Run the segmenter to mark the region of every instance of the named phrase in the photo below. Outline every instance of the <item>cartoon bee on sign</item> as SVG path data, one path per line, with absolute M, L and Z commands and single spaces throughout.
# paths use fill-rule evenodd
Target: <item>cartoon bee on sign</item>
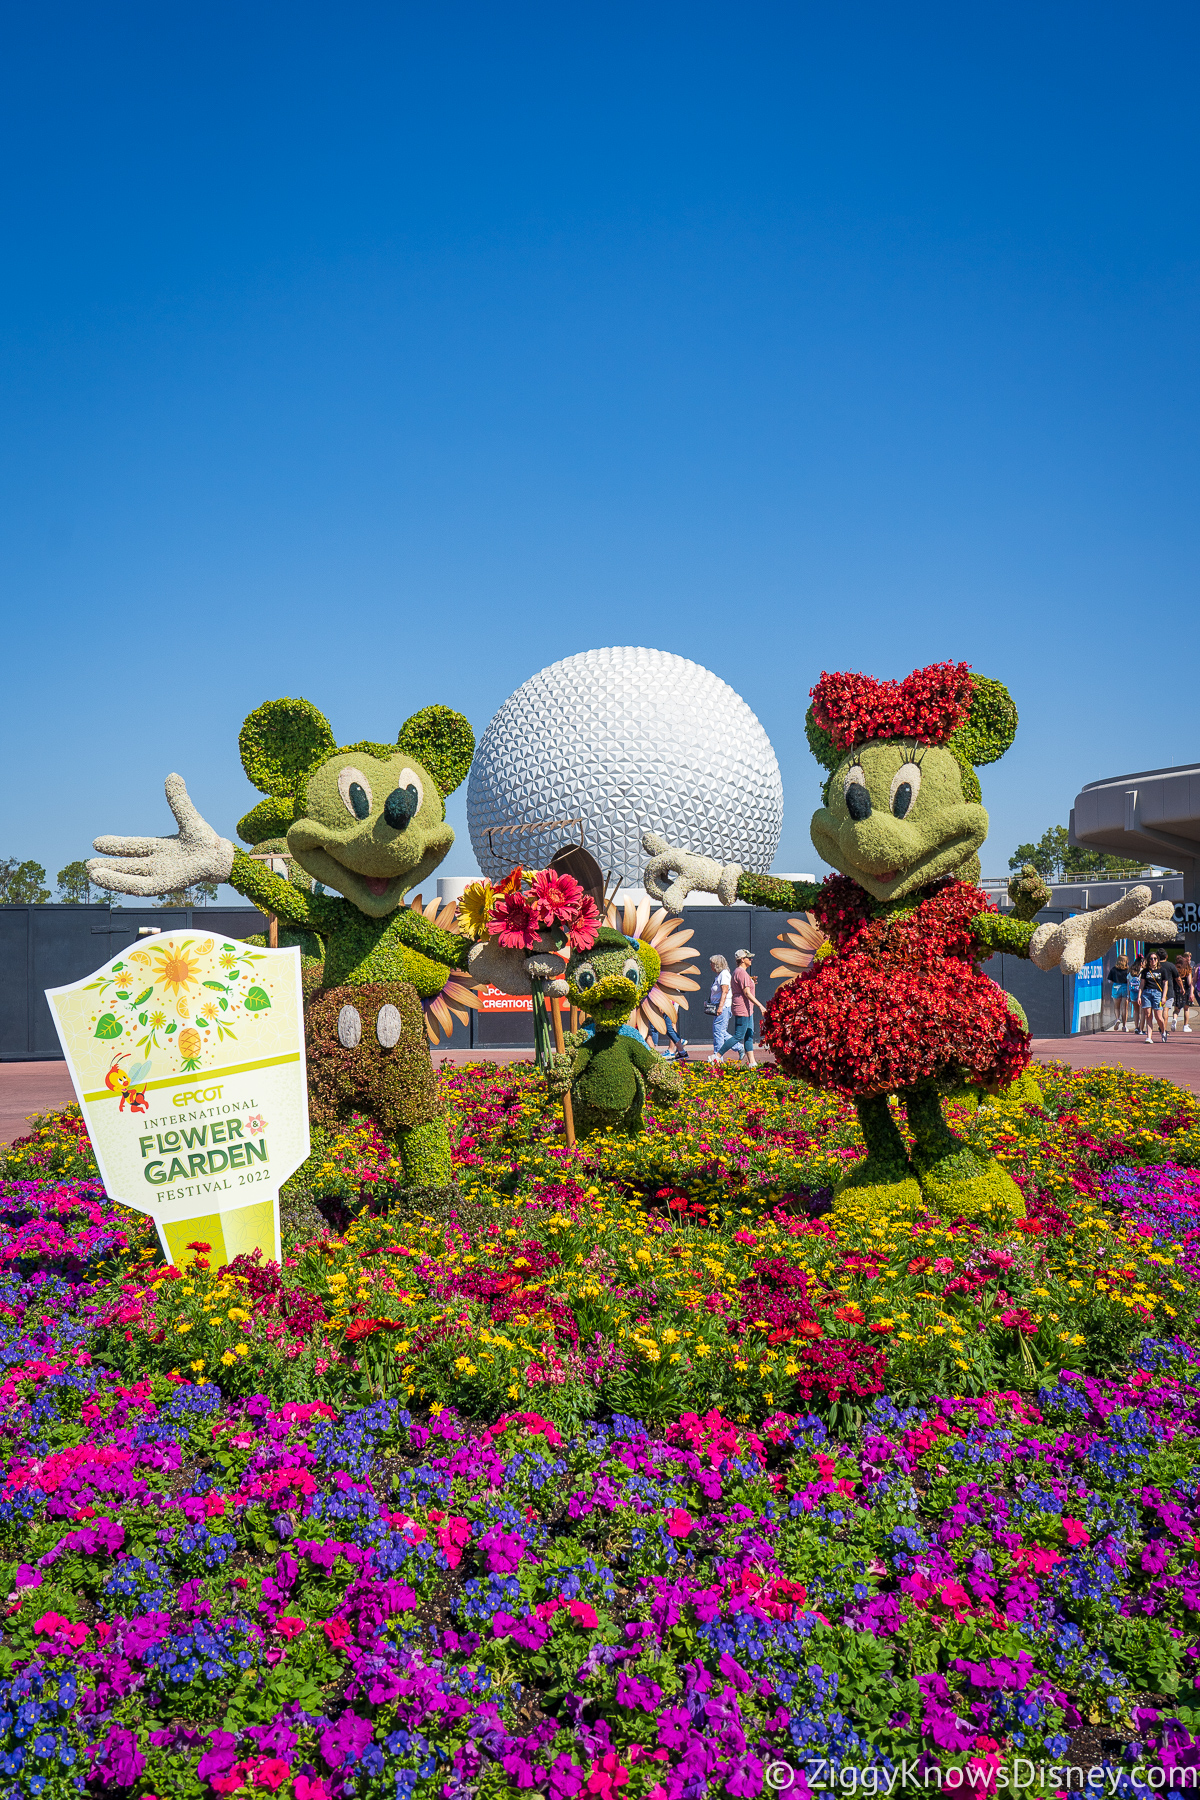
M 134 1064 L 127 1073 L 120 1065 L 128 1052 L 114 1057 L 105 1077 L 105 1086 L 111 1093 L 120 1094 L 119 1112 L 124 1112 L 127 1102 L 133 1114 L 149 1111 L 145 1090 L 152 1064 L 148 1060 Z

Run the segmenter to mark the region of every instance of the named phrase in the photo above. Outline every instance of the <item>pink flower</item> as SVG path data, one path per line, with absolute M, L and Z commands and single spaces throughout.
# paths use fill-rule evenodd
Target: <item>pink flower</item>
M 330 1800 L 330 1789 L 321 1777 L 308 1777 L 301 1774 L 294 1777 L 294 1788 L 295 1800 Z
M 694 1521 L 684 1509 L 674 1508 L 667 1516 L 667 1527 L 670 1535 L 676 1539 L 686 1537 L 694 1528 Z
M 571 875 L 552 870 L 538 872 L 533 881 L 533 899 L 542 928 L 549 928 L 559 924 L 575 923 L 584 894 L 580 885 Z
M 351 1639 L 351 1629 L 347 1619 L 334 1617 L 323 1622 L 323 1629 L 331 1648 L 340 1648 Z
M 588 1793 L 601 1796 L 608 1800 L 623 1786 L 627 1784 L 629 1777 L 628 1770 L 622 1765 L 616 1752 L 609 1751 L 594 1763 L 586 1785 Z
M 247 1121 L 248 1128 L 252 1135 L 257 1135 L 262 1133 L 266 1128 L 267 1122 L 261 1114 L 257 1114 L 249 1117 Z
M 568 927 L 567 940 L 571 949 L 583 950 L 590 948 L 594 943 L 599 927 L 599 913 L 595 902 L 590 895 L 584 895 L 581 901 L 577 919 Z
M 1090 1534 L 1087 1528 L 1079 1521 L 1065 1515 L 1062 1519 L 1062 1526 L 1068 1542 L 1073 1546 L 1090 1544 Z
M 953 1271 L 954 1265 L 952 1259 L 946 1257 L 942 1257 L 934 1261 L 932 1265 L 933 1272 L 940 1275 L 950 1275 Z
M 490 934 L 497 936 L 501 945 L 508 948 L 518 948 L 530 951 L 540 946 L 539 910 L 535 902 L 521 892 L 515 892 L 496 902 L 493 915 L 488 926 Z
M 259 1758 L 250 1764 L 248 1771 L 254 1786 L 263 1786 L 274 1792 L 284 1785 L 291 1777 L 291 1767 L 287 1762 L 279 1758 L 267 1758 Z
M 297 1617 L 291 1616 L 281 1616 L 276 1620 L 275 1630 L 287 1640 L 291 1640 L 307 1629 L 307 1622 Z
M 570 1617 L 586 1629 L 595 1629 L 599 1623 L 598 1617 L 594 1609 L 590 1604 L 579 1601 L 572 1601 L 569 1605 Z

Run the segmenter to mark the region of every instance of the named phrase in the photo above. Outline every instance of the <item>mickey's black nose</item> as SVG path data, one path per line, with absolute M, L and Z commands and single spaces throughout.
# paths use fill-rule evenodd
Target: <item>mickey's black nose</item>
M 402 789 L 398 788 L 390 793 L 384 806 L 384 818 L 388 825 L 395 829 L 404 830 L 417 811 L 419 803 L 419 797 L 415 787 L 411 784 Z
M 870 796 L 865 786 L 860 783 L 852 783 L 845 789 L 845 798 L 848 812 L 853 820 L 860 821 L 865 820 L 873 812 Z

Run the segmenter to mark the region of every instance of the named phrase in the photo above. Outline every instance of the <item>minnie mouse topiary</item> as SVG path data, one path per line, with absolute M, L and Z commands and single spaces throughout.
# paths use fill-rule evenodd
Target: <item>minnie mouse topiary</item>
M 1022 1077 L 1032 1054 L 1023 1014 L 979 968 L 996 950 L 1031 958 L 1038 967 L 1077 969 L 1123 935 L 1168 942 L 1176 936 L 1169 902 L 1149 907 L 1150 890 L 1137 887 L 1115 905 L 1057 926 L 1030 923 L 1050 894 L 1032 869 L 1009 885 L 1014 911 L 1003 916 L 977 884 L 988 820 L 974 768 L 1003 756 L 1017 729 L 1017 711 L 1003 683 L 973 674 L 966 664 L 942 663 L 915 671 L 901 683 L 848 673 L 824 674 L 812 690 L 806 728 L 809 745 L 830 774 L 809 830 L 818 853 L 839 872 L 819 884 L 795 883 L 671 849 L 659 838 L 647 835 L 647 889 L 676 912 L 692 887 L 782 910 L 807 910 L 826 932 L 831 949 L 773 997 L 764 1019 L 763 1036 L 786 1073 L 854 1099 L 868 1152 L 840 1186 L 840 1198 L 911 1210 L 924 1203 L 949 1216 L 1004 1218 L 1024 1212 L 1020 1190 L 999 1164 L 956 1137 L 943 1118 L 941 1096 L 966 1082 L 995 1092 Z M 902 1099 L 913 1142 L 911 1154 L 889 1109 L 889 1094 Z

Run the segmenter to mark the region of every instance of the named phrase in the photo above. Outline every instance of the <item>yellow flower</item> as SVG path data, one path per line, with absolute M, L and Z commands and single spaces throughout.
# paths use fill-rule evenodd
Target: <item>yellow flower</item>
M 223 1365 L 227 1367 L 233 1365 L 237 1359 L 231 1351 L 227 1350 L 222 1355 L 220 1360 Z
M 489 880 L 480 880 L 469 884 L 458 901 L 458 922 L 462 934 L 478 942 L 488 936 L 487 924 L 493 913 L 496 898 L 495 889 Z
M 199 1372 L 203 1370 L 205 1366 L 205 1358 L 199 1358 L 191 1362 L 190 1366 L 194 1372 Z
M 249 1354 L 250 1346 L 245 1340 L 239 1340 L 234 1347 L 237 1355 L 242 1356 Z

